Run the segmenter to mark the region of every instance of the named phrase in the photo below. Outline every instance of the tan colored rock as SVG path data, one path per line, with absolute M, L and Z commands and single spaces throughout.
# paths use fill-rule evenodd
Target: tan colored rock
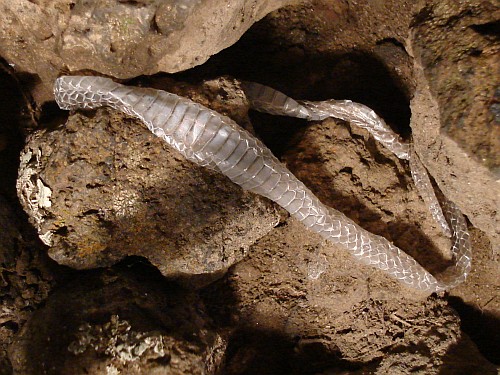
M 500 42 L 498 38 L 498 21 L 500 17 L 500 5 L 495 1 L 444 1 L 420 0 L 412 27 L 412 43 L 411 48 L 423 70 L 431 92 L 438 105 L 441 125 L 439 131 L 452 139 L 479 164 L 489 169 L 500 180 L 500 108 L 498 104 L 500 97 L 500 60 L 498 56 L 500 49 Z
M 102 0 L 90 2 L 77 2 L 66 0 L 50 0 L 42 2 L 34 2 L 26 0 L 0 0 L 0 54 L 19 72 L 33 74 L 38 85 L 34 92 L 36 101 L 41 103 L 51 99 L 52 83 L 62 71 L 90 70 L 118 78 L 129 78 L 161 72 L 178 72 L 202 64 L 211 56 L 233 44 L 254 23 L 271 11 L 298 0 L 243 0 L 233 1 L 201 0 L 143 1 L 124 2 L 116 0 Z
M 500 250 L 500 176 L 498 172 L 500 165 L 500 129 L 495 97 L 500 83 L 494 73 L 500 70 L 498 55 L 500 48 L 498 40 L 489 36 L 491 27 L 500 15 L 500 8 L 489 2 L 458 2 L 450 0 L 442 2 L 421 1 L 416 15 L 414 27 L 407 47 L 414 56 L 414 72 L 417 86 L 411 104 L 412 114 L 411 127 L 416 150 L 444 193 L 457 204 L 473 225 L 485 232 L 497 254 Z
M 427 296 L 405 287 L 374 268 L 360 264 L 345 250 L 308 231 L 296 220 L 289 219 L 258 242 L 248 257 L 230 270 L 227 277 L 246 336 L 228 364 L 228 368 L 237 368 L 233 373 L 266 373 L 267 368 L 287 369 L 288 362 L 282 363 L 266 345 L 270 341 L 281 350 L 280 355 L 293 361 L 293 374 L 313 372 L 319 374 L 336 374 L 345 368 L 342 361 L 355 362 L 358 372 L 385 374 L 394 370 L 396 374 L 433 373 L 450 368 L 457 372 L 482 371 L 486 374 L 494 374 L 495 367 L 483 358 L 477 349 L 460 329 L 460 319 L 445 299 Z M 340 210 L 369 230 L 391 240 L 431 270 L 438 271 L 447 265 L 446 253 L 449 240 L 443 236 L 414 187 L 406 164 L 373 141 L 366 131 L 337 121 L 328 120 L 321 123 L 311 124 L 301 132 L 294 147 L 284 155 L 284 159 L 292 172 L 302 180 L 327 204 Z M 463 361 L 457 352 L 471 352 L 469 360 Z M 339 360 L 339 365 L 329 370 L 324 369 Z M 267 334 L 265 342 L 259 339 L 263 332 Z M 319 277 L 310 272 L 320 270 Z M 268 332 L 278 332 L 274 337 Z

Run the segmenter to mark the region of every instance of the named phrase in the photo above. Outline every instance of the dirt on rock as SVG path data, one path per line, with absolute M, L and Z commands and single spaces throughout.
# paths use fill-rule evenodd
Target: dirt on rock
M 0 185 L 0 276 L 0 374 L 29 374 L 202 373 L 220 375 L 261 374 L 498 374 L 500 361 L 499 296 L 500 191 L 498 173 L 498 38 L 499 6 L 492 1 L 472 0 L 457 2 L 453 0 L 387 1 L 315 0 L 281 8 L 253 25 L 234 45 L 203 61 L 240 37 L 244 30 L 270 10 L 291 2 L 256 2 L 214 15 L 214 2 L 171 1 L 172 18 L 153 1 L 102 1 L 87 16 L 86 2 L 0 2 L 6 27 L 0 35 L 2 98 L 17 104 L 0 107 L 8 120 L 0 126 L 0 151 L 6 178 Z M 154 87 L 188 97 L 230 117 L 259 137 L 325 204 L 340 211 L 371 232 L 388 238 L 436 275 L 450 266 L 450 240 L 443 235 L 414 187 L 407 164 L 392 155 L 363 130 L 333 119 L 313 123 L 252 112 L 239 86 L 240 80 L 255 81 L 275 88 L 298 100 L 351 99 L 373 108 L 398 133 L 413 144 L 436 184 L 467 216 L 473 251 L 473 268 L 466 282 L 444 295 L 430 295 L 410 290 L 376 269 L 359 264 L 341 247 L 330 243 L 305 228 L 275 204 L 240 189 L 223 176 L 188 163 L 151 134 L 136 120 L 108 109 L 65 115 L 50 102 L 53 78 L 68 73 L 106 74 L 116 78 L 134 78 L 126 84 Z M 155 27 L 141 30 L 140 16 L 131 24 L 112 9 L 143 14 Z M 110 35 L 106 19 L 126 27 L 130 34 Z M 15 176 L 21 155 L 21 174 L 18 183 L 25 216 L 15 196 Z M 201 44 L 195 28 L 205 24 L 204 38 L 218 29 L 218 36 Z M 168 36 L 180 42 L 156 50 L 157 40 Z M 33 17 L 35 7 L 51 17 L 52 25 Z M 36 33 L 26 31 L 25 20 L 31 19 Z M 67 49 L 72 41 L 80 46 L 76 54 Z M 39 63 L 42 50 L 54 56 Z M 89 30 L 80 29 L 85 17 L 89 17 Z M 197 60 L 198 49 L 184 50 L 194 44 L 204 51 Z M 53 29 L 66 30 L 59 38 Z M 88 48 L 103 52 L 89 55 Z

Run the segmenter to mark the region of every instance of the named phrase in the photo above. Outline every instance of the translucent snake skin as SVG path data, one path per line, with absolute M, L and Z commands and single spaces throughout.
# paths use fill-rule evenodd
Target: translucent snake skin
M 410 287 L 429 292 L 439 292 L 453 287 L 465 280 L 471 265 L 471 253 L 466 221 L 456 206 L 443 197 L 439 205 L 425 168 L 409 145 L 401 140 L 374 112 L 365 106 L 350 101 L 298 102 L 271 88 L 256 83 L 244 82 L 242 86 L 253 108 L 265 112 L 302 118 L 309 120 L 320 120 L 330 117 L 338 118 L 365 128 L 380 142 L 400 158 L 409 160 L 413 178 L 421 194 L 446 234 L 451 236 L 454 265 L 452 269 L 453 277 L 447 282 L 439 281 L 403 251 L 384 238 L 366 231 L 340 212 L 326 206 L 276 158 L 264 144 L 229 118 L 192 101 L 167 92 L 153 89 L 123 86 L 107 78 L 84 76 L 62 76 L 56 80 L 54 88 L 55 98 L 60 108 L 68 110 L 89 109 L 108 106 L 140 119 L 144 122 L 150 131 L 195 163 L 221 172 L 244 189 L 268 198 L 280 205 L 305 226 L 331 242 L 343 245 L 357 260 L 378 268 Z

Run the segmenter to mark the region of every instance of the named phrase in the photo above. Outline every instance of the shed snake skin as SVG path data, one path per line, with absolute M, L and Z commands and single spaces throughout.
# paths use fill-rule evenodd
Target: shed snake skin
M 140 119 L 152 133 L 161 138 L 192 162 L 221 172 L 244 189 L 263 196 L 279 204 L 306 227 L 332 242 L 343 245 L 359 262 L 377 267 L 409 287 L 428 292 L 439 292 L 452 288 L 465 280 L 471 266 L 471 248 L 465 219 L 455 204 L 443 197 L 438 202 L 426 170 L 409 144 L 401 140 L 374 111 L 363 105 L 345 100 L 341 101 L 331 100 L 319 102 L 296 101 L 273 89 L 256 83 L 244 82 L 242 87 L 253 109 L 273 114 L 290 116 L 311 120 L 322 120 L 329 117 L 341 119 L 366 129 L 381 143 L 401 159 L 409 160 L 412 176 L 418 190 L 445 234 L 451 237 L 453 261 L 451 280 L 439 281 L 412 258 L 385 238 L 369 232 L 338 211 L 326 206 L 274 156 L 264 144 L 229 118 L 190 100 L 164 91 L 146 88 L 124 86 L 107 78 L 88 76 L 62 76 L 55 81 L 54 94 L 59 107 L 66 110 L 93 109 L 104 106 L 108 106 Z

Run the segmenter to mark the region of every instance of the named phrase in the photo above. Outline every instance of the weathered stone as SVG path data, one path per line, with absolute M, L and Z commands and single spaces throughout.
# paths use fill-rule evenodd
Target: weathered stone
M 217 0 L 125 1 L 114 0 L 84 1 L 52 0 L 41 3 L 24 0 L 1 0 L 0 5 L 0 54 L 20 72 L 34 74 L 41 85 L 33 91 L 38 102 L 50 101 L 53 81 L 62 70 L 76 71 L 88 69 L 119 78 L 128 78 L 160 72 L 178 72 L 204 63 L 210 56 L 231 45 L 254 23 L 271 11 L 298 0 L 242 0 L 221 2 Z
M 494 112 L 495 95 L 500 83 L 492 74 L 500 68 L 497 52 L 500 46 L 498 39 L 491 38 L 487 32 L 499 15 L 500 9 L 487 1 L 479 2 L 473 1 L 459 2 L 451 1 L 422 1 L 415 17 L 415 23 L 408 47 L 413 53 L 415 61 L 414 70 L 417 85 L 414 97 L 411 102 L 412 114 L 411 127 L 416 150 L 446 196 L 455 202 L 474 225 L 487 234 L 496 253 L 500 250 L 500 190 L 498 170 L 500 166 L 500 127 Z
M 12 207 L 4 197 L 0 194 L 0 337 L 0 374 L 9 374 L 10 363 L 7 358 L 6 351 L 18 331 L 25 323 L 32 313 L 47 297 L 53 285 L 53 278 L 54 270 L 50 267 L 52 263 L 35 240 L 36 238 L 24 223 L 22 211 L 16 206 Z
M 37 311 L 23 328 L 9 349 L 9 356 L 16 374 L 32 375 L 49 373 L 70 374 L 208 374 L 215 374 L 221 363 L 225 352 L 226 343 L 225 334 L 218 332 L 204 310 L 204 306 L 195 295 L 165 283 L 159 274 L 147 267 L 136 264 L 106 271 L 96 271 L 81 275 L 70 283 L 50 296 L 45 306 Z
M 466 283 L 450 292 L 478 310 L 477 316 L 461 315 L 462 324 L 468 322 L 477 335 L 475 342 L 482 345 L 480 354 L 467 336 L 459 332 L 459 321 L 454 311 L 441 300 L 423 299 L 372 268 L 359 265 L 343 250 L 306 231 L 295 220 L 288 220 L 258 242 L 247 259 L 232 268 L 225 283 L 236 306 L 241 315 L 239 322 L 245 326 L 238 349 L 227 366 L 235 373 L 304 373 L 333 374 L 345 372 L 374 373 L 473 373 L 496 374 L 496 368 L 481 356 L 487 353 L 494 359 L 497 353 L 490 348 L 495 341 L 494 324 L 478 333 L 477 321 L 485 321 L 482 311 L 498 317 L 498 257 L 484 233 L 493 227 L 470 228 L 473 251 L 473 269 Z M 306 99 L 350 99 L 362 102 L 375 109 L 392 126 L 410 138 L 410 116 L 412 128 L 418 122 L 415 140 L 419 153 L 426 151 L 417 136 L 425 133 L 427 124 L 421 114 L 432 113 L 432 106 L 415 107 L 416 100 L 423 97 L 422 82 L 411 53 L 411 25 L 418 10 L 413 1 L 344 2 L 324 1 L 274 12 L 250 31 L 234 49 L 231 62 L 239 76 L 269 84 L 297 98 Z M 366 228 L 391 240 L 431 270 L 439 272 L 449 261 L 449 240 L 442 236 L 414 189 L 406 164 L 395 159 L 361 131 L 325 120 L 322 124 L 298 124 L 290 120 L 256 115 L 255 128 L 273 150 L 281 150 L 287 165 L 325 203 L 339 209 Z M 439 185 L 464 211 L 475 226 L 478 221 L 463 191 L 456 194 L 435 175 Z M 491 178 L 477 181 L 478 186 L 486 181 L 491 191 L 477 190 L 476 205 L 494 213 L 496 203 L 491 198 L 495 188 Z M 443 157 L 440 161 L 449 185 L 454 184 L 453 171 Z M 464 175 L 463 184 L 476 184 L 476 173 L 471 179 Z M 322 274 L 315 280 L 310 279 L 311 269 Z M 255 55 L 251 67 L 245 67 L 244 61 Z M 459 360 L 465 353 L 471 353 L 467 361 Z M 433 175 L 435 166 L 427 164 Z M 450 157 L 455 158 L 459 153 L 450 152 Z
M 500 17 L 500 5 L 494 1 L 447 1 L 420 0 L 412 27 L 412 49 L 423 69 L 431 93 L 439 107 L 440 133 L 450 138 L 478 164 L 487 168 L 500 180 L 500 115 L 498 104 L 500 97 L 500 61 L 497 56 L 500 49 L 500 40 L 498 36 L 498 24 Z
M 174 277 L 222 272 L 245 256 L 250 245 L 267 233 L 277 224 L 279 217 L 274 207 L 266 200 L 245 192 L 221 174 L 195 165 L 170 148 L 165 142 L 151 134 L 142 123 L 120 114 L 103 109 L 93 113 L 84 113 L 71 116 L 65 125 L 51 131 L 38 132 L 31 137 L 23 153 L 18 183 L 19 196 L 42 240 L 50 247 L 49 255 L 59 263 L 80 269 L 110 265 L 131 254 L 145 257 L 166 276 Z

